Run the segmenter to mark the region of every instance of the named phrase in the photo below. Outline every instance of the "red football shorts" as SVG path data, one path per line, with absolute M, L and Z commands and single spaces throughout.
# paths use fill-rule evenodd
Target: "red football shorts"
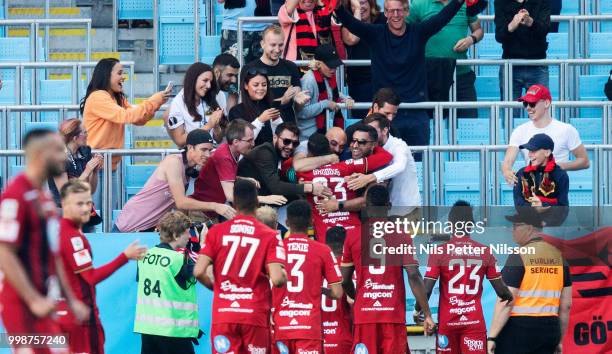
M 264 354 L 269 353 L 270 347 L 270 329 L 267 327 L 261 327 L 249 325 L 226 323 L 214 324 L 211 327 L 211 341 L 213 353 L 225 353 L 229 352 L 240 353 L 253 353 Z
M 2 304 L 2 322 L 8 335 L 14 335 L 31 334 L 50 335 L 58 335 L 62 333 L 58 325 L 50 318 L 38 318 L 31 313 L 30 310 L 21 303 L 13 303 L 9 304 Z M 28 346 L 16 347 L 16 353 L 41 354 L 51 354 L 68 353 L 67 347 L 68 343 L 66 343 L 66 348 L 38 348 L 24 349 Z
M 439 331 L 436 340 L 437 353 L 450 354 L 487 354 L 487 349 L 486 332 L 482 331 L 478 332 L 470 331 L 472 332 L 454 331 Z
M 324 353 L 327 354 L 347 354 L 351 352 L 352 347 L 352 343 L 348 342 L 349 343 L 339 343 L 341 344 L 335 343 L 331 344 L 325 343 L 324 346 Z
M 405 324 L 385 323 L 373 323 L 371 324 L 354 324 L 354 338 L 351 353 L 360 354 L 376 354 L 380 353 L 391 354 L 404 354 L 408 352 L 407 335 Z
M 323 344 L 322 340 L 293 339 L 280 339 L 282 340 L 277 340 L 273 343 L 272 350 L 272 354 L 289 354 L 305 352 L 309 354 L 323 354 Z M 327 350 L 325 353 L 328 354 Z

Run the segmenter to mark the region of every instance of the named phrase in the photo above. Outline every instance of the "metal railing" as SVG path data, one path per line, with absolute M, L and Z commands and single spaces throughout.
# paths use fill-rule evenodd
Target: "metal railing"
M 0 69 L 14 69 L 16 74 L 15 79 L 15 92 L 17 104 L 23 104 L 22 93 L 22 82 L 24 81 L 26 69 L 32 69 L 32 79 L 30 83 L 32 97 L 32 101 L 35 105 L 38 101 L 39 81 L 37 78 L 38 74 L 36 69 L 51 69 L 64 68 L 71 69 L 71 100 L 73 104 L 77 104 L 81 78 L 83 73 L 83 69 L 90 69 L 96 66 L 98 62 L 21 62 L 17 63 L 0 63 Z M 133 102 L 134 96 L 134 72 L 135 62 L 131 61 L 122 61 L 121 64 L 128 70 L 129 90 L 127 97 L 129 102 Z
M 411 151 L 423 153 L 423 171 L 435 173 L 423 173 L 423 206 L 429 206 L 444 205 L 444 173 L 442 153 L 474 152 L 478 153 L 479 169 L 478 188 L 481 204 L 485 208 L 498 205 L 501 186 L 496 156 L 507 149 L 507 145 L 467 145 L 463 146 L 412 146 Z M 101 208 L 104 220 L 103 228 L 104 232 L 110 232 L 112 227 L 113 195 L 113 186 L 111 174 L 105 171 L 112 171 L 112 157 L 117 156 L 125 157 L 136 156 L 158 156 L 162 158 L 169 154 L 179 153 L 179 150 L 169 149 L 143 149 L 125 150 L 119 149 L 117 150 L 93 150 L 104 156 L 104 171 L 101 185 L 103 198 Z M 593 172 L 592 179 L 593 206 L 601 206 L 610 204 L 610 191 L 609 160 L 604 154 L 609 155 L 612 151 L 612 145 L 586 145 L 587 151 L 593 152 Z M 23 150 L 1 150 L 2 168 L 8 172 L 8 157 L 23 157 Z M 120 183 L 121 195 L 125 192 L 125 186 Z
M 37 61 L 38 59 L 37 46 L 40 26 L 44 25 L 46 30 L 50 26 L 57 25 L 62 26 L 84 24 L 86 28 L 86 42 L 85 55 L 88 62 L 91 60 L 91 39 L 92 19 L 17 19 L 1 20 L 0 18 L 0 26 L 30 26 L 30 31 L 29 35 L 30 41 L 30 52 L 31 60 Z M 48 31 L 45 31 L 45 42 L 42 44 L 45 49 L 46 58 L 48 57 L 49 47 L 49 35 Z

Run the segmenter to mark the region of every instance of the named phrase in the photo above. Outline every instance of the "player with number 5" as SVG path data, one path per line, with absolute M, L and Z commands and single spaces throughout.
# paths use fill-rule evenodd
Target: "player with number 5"
M 203 284 L 214 292 L 211 331 L 212 353 L 267 353 L 270 346 L 270 325 L 271 295 L 270 282 L 276 287 L 284 286 L 288 278 L 284 269 L 285 253 L 282 242 L 278 240 L 276 231 L 258 221 L 255 216 L 258 205 L 256 185 L 249 180 L 237 179 L 234 185 L 233 200 L 237 214 L 233 219 L 213 226 L 209 231 L 194 270 L 195 277 Z M 213 265 L 214 282 L 207 268 Z
M 486 249 L 486 252 L 471 255 L 450 253 L 436 254 L 430 255 L 424 281 L 428 299 L 436 282 L 440 278 L 439 323 L 437 342 L 437 350 L 454 354 L 466 353 L 473 354 L 485 354 L 487 349 L 486 328 L 481 305 L 482 284 L 486 275 L 497 294 L 503 301 L 512 301 L 512 295 L 497 270 L 495 257 L 490 253 L 488 248 L 470 238 L 474 222 L 473 213 L 470 204 L 464 201 L 457 201 L 449 212 L 448 220 L 453 226 L 453 234 L 448 244 L 452 244 L 458 248 L 471 246 L 475 249 Z

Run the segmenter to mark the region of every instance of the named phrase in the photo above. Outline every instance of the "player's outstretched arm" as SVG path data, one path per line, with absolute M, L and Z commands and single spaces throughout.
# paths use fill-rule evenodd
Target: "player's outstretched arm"
M 431 296 L 432 292 L 436 282 L 436 280 L 425 277 L 423 283 L 424 281 L 424 287 L 426 292 L 426 296 L 428 300 Z M 420 312 L 421 308 L 418 302 L 416 305 L 415 303 L 415 310 Z
M 341 272 L 343 280 L 342 283 L 342 287 L 347 296 L 351 298 L 351 299 L 355 299 L 356 293 L 355 287 L 352 279 L 355 268 L 353 265 L 348 266 L 341 266 Z
M 268 266 L 268 274 L 272 283 L 275 287 L 279 288 L 285 285 L 287 281 L 287 275 L 283 265 L 280 263 L 269 263 Z
M 495 339 L 499 334 L 507 322 L 510 316 L 511 311 L 513 306 L 513 302 L 507 303 L 502 302 L 500 298 L 498 298 L 495 305 L 493 317 L 489 331 L 489 338 Z M 508 287 L 513 297 L 516 297 L 519 289 L 512 287 Z M 491 345 L 491 343 L 488 344 Z
M 428 335 L 433 332 L 435 325 L 431 316 L 431 311 L 428 304 L 425 287 L 423 283 L 423 280 L 418 268 L 418 265 L 405 265 L 404 268 L 408 275 L 409 284 L 417 302 L 420 306 L 425 316 L 424 327 L 425 334 Z
M 508 287 L 505 283 L 501 277 L 499 278 L 490 280 L 491 283 L 495 291 L 501 302 L 505 302 L 509 305 L 513 300 L 513 296 Z
M 213 290 L 213 281 L 210 275 L 207 271 L 207 268 L 212 265 L 212 260 L 208 256 L 201 254 L 198 259 L 194 267 L 193 274 L 196 279 L 210 290 Z

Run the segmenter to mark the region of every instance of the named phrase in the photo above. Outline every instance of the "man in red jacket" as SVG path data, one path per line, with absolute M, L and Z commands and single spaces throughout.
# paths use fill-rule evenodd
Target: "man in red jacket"
M 60 191 L 63 213 L 63 217 L 60 222 L 60 253 L 68 281 L 75 297 L 83 302 L 91 309 L 89 318 L 80 324 L 75 320 L 71 312 L 58 310 L 58 321 L 63 331 L 68 334 L 70 351 L 74 353 L 104 354 L 104 333 L 95 299 L 95 286 L 128 262 L 129 259 L 140 259 L 146 254 L 146 247 L 139 245 L 137 240 L 132 243 L 119 255 L 112 261 L 105 265 L 98 268 L 93 268 L 91 246 L 81 230 L 82 225 L 89 221 L 92 203 L 91 190 L 87 183 L 74 178 L 64 185 Z

